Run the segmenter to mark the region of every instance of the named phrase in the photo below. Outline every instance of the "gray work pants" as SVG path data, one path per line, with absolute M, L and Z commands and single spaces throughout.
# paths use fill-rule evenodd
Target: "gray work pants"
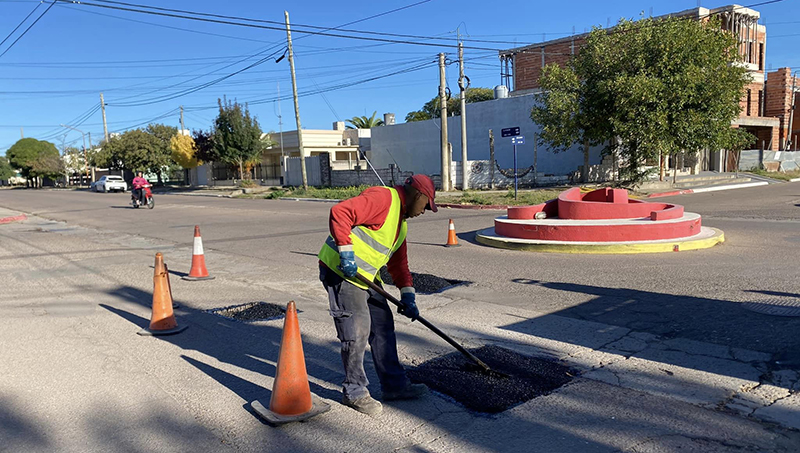
M 392 312 L 385 298 L 371 290 L 363 290 L 355 286 L 324 266 L 320 264 L 320 278 L 329 296 L 330 312 L 333 317 L 338 337 L 341 342 L 341 355 L 345 372 L 345 378 L 343 382 L 343 395 L 352 400 L 370 395 L 366 387 L 369 383 L 364 368 L 364 358 L 367 345 L 371 348 L 373 360 L 383 391 L 395 391 L 403 389 L 408 383 L 404 367 L 399 363 Z

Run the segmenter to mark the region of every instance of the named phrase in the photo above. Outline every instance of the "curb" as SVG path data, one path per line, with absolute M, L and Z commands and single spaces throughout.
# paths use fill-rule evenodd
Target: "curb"
M 457 204 L 441 203 L 437 203 L 437 207 L 449 208 L 458 209 L 481 210 L 507 210 L 509 206 L 505 205 L 465 205 Z
M 765 181 L 760 181 L 758 182 L 751 182 L 739 184 L 735 184 L 716 186 L 702 188 L 681 190 L 650 194 L 645 198 L 652 198 L 697 193 L 703 193 L 727 190 L 754 187 L 768 185 L 769 183 Z
M 318 202 L 337 203 L 343 200 L 335 199 L 329 199 L 307 198 L 296 198 L 286 197 L 282 197 L 277 199 L 287 201 L 303 201 Z
M 494 232 L 492 228 L 480 231 L 476 235 L 476 241 L 481 244 L 492 247 L 512 250 L 549 253 L 580 254 L 630 254 L 676 252 L 704 249 L 723 243 L 725 239 L 723 231 L 715 228 L 703 227 L 712 230 L 714 234 L 710 237 L 699 239 L 681 239 L 659 242 L 631 242 L 615 244 L 602 243 L 597 245 L 585 243 L 576 244 L 528 243 L 506 241 L 492 236 Z
M 790 179 L 789 182 L 800 182 L 800 178 L 792 178 L 794 179 Z
M 27 220 L 27 216 L 24 214 L 20 214 L 22 215 L 13 216 L 2 218 L 0 218 L 0 224 L 6 224 L 21 221 Z

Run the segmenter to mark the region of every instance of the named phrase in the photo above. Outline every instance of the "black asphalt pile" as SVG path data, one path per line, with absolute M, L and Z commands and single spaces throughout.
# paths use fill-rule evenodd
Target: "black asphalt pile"
M 413 279 L 414 286 L 417 293 L 426 294 L 430 294 L 439 292 L 449 287 L 459 284 L 464 282 L 457 280 L 446 279 L 431 274 L 417 273 L 412 272 L 411 274 Z M 387 285 L 393 285 L 394 283 L 386 267 L 382 267 L 380 272 L 381 280 Z
M 547 394 L 569 382 L 576 373 L 565 366 L 551 361 L 529 357 L 506 349 L 494 346 L 485 346 L 470 351 L 489 366 L 493 371 L 507 375 L 503 377 L 493 373 L 487 373 L 459 353 L 455 352 L 426 362 L 415 368 L 407 370 L 409 377 L 414 381 L 424 383 L 434 390 L 450 396 L 467 408 L 478 412 L 497 413 L 534 398 Z
M 284 316 L 285 312 L 285 307 L 264 302 L 254 302 L 245 304 L 221 308 L 217 309 L 207 310 L 208 312 L 239 321 L 252 321 L 273 319 Z

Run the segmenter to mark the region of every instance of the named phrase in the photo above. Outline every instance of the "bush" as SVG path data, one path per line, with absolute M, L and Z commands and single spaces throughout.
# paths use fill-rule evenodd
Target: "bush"
M 282 190 L 276 190 L 269 193 L 264 196 L 265 199 L 278 199 L 283 197 L 286 195 L 286 191 Z
M 239 181 L 239 182 L 237 186 L 240 188 L 252 188 L 260 186 L 257 182 L 250 179 L 246 179 Z

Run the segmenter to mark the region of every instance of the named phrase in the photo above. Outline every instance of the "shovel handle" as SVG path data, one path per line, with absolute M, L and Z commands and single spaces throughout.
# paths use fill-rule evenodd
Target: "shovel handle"
M 414 320 L 418 321 L 447 342 L 454 347 L 466 357 L 487 372 L 492 371 L 490 367 L 454 340 L 421 316 L 419 316 Z M 378 285 L 362 276 L 361 274 L 356 274 L 356 278 L 373 290 L 397 306 L 401 307 L 405 306 L 401 302 Z

